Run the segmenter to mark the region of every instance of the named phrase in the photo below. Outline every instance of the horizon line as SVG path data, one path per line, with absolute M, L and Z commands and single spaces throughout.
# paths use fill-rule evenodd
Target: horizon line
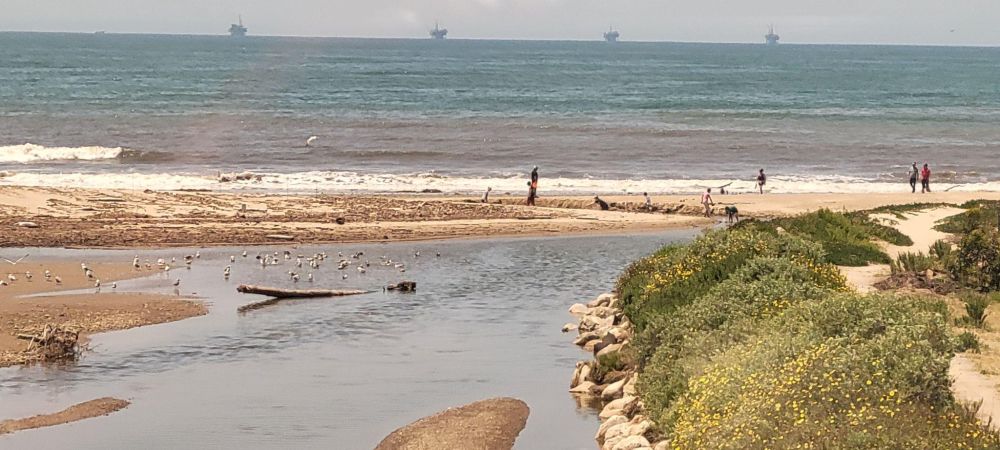
M 182 33 L 160 32 L 120 32 L 104 30 L 86 31 L 49 31 L 27 30 L 0 30 L 0 34 L 45 34 L 104 35 L 163 36 L 186 37 L 215 37 L 229 39 L 279 38 L 314 39 L 396 40 L 441 41 L 424 37 L 408 36 L 329 36 L 282 34 L 252 34 L 235 38 L 225 33 Z M 579 38 L 514 38 L 492 37 L 449 37 L 443 41 L 489 41 L 512 42 L 587 42 L 604 43 L 609 45 L 624 44 L 707 44 L 730 45 L 767 45 L 762 41 L 693 41 L 671 40 L 623 40 L 613 43 L 608 43 L 598 38 L 589 39 Z M 897 42 L 883 43 L 831 42 L 786 42 L 775 45 L 779 47 L 784 46 L 882 46 L 905 47 L 939 47 L 962 48 L 1000 48 L 1000 44 L 954 44 L 932 43 L 903 43 Z

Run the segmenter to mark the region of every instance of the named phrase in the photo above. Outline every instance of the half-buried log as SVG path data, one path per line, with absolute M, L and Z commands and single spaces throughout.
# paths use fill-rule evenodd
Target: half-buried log
M 241 293 L 263 295 L 273 297 L 268 300 L 252 303 L 241 306 L 236 310 L 240 313 L 257 309 L 271 305 L 287 299 L 318 298 L 323 298 L 367 294 L 373 291 L 355 290 L 329 290 L 315 289 L 305 290 L 283 289 L 263 286 L 247 285 L 240 285 L 236 290 Z
M 388 435 L 374 450 L 508 450 L 512 448 L 517 437 L 525 426 L 529 413 L 529 407 L 522 401 L 511 398 L 496 398 L 481 401 L 460 407 L 448 409 L 439 413 L 419 420 L 397 430 Z

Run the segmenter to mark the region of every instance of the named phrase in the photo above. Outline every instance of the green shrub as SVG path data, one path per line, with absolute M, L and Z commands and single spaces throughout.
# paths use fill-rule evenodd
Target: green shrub
M 910 252 L 903 252 L 898 255 L 898 259 L 890 264 L 894 273 L 899 272 L 924 273 L 926 270 L 935 268 L 936 262 L 932 257 L 921 252 L 912 253 Z
M 978 228 L 963 236 L 960 241 L 956 258 L 957 264 L 956 273 L 957 277 L 971 287 L 986 291 L 1000 289 L 1000 232 L 994 229 Z
M 825 257 L 821 247 L 797 237 L 756 231 L 752 229 L 709 231 L 685 247 L 669 247 L 631 266 L 619 280 L 617 290 L 622 300 L 623 309 L 640 332 L 655 316 L 665 315 L 688 304 L 736 271 L 745 263 L 753 258 L 786 256 L 806 264 L 820 265 Z M 833 279 L 841 278 L 834 268 L 826 268 L 824 274 Z
M 890 263 L 890 258 L 871 239 L 878 238 L 897 245 L 912 245 L 912 240 L 894 229 L 874 222 L 864 214 L 857 213 L 847 214 L 835 213 L 825 208 L 815 212 L 790 218 L 777 219 L 766 223 L 759 222 L 754 226 L 761 230 L 773 230 L 778 226 L 788 232 L 820 244 L 827 255 L 827 261 L 837 265 L 856 266 L 863 266 L 873 262 L 878 263 Z
M 669 439 L 673 448 L 900 448 L 1000 448 L 1000 435 L 985 429 L 952 399 L 947 371 L 953 350 L 976 348 L 975 336 L 952 336 L 947 325 L 948 308 L 941 301 L 928 299 L 851 293 L 834 263 L 873 261 L 885 256 L 869 239 L 872 222 L 865 216 L 853 217 L 824 210 L 797 218 L 745 223 L 725 231 L 708 232 L 686 246 L 670 246 L 628 267 L 617 285 L 627 317 L 636 325 L 636 334 L 624 359 L 599 361 L 600 370 L 610 371 L 625 364 L 639 368 L 638 388 L 647 415 L 657 423 L 655 433 Z M 929 255 L 905 255 L 898 266 L 918 272 L 959 254 L 936 244 Z
M 978 338 L 975 334 L 965 330 L 956 337 L 956 352 L 962 352 L 971 351 L 977 353 L 980 351 L 980 342 Z
M 750 334 L 755 323 L 761 319 L 779 314 L 792 305 L 802 301 L 819 299 L 836 291 L 846 289 L 842 279 L 831 279 L 821 272 L 828 269 L 795 263 L 789 259 L 759 258 L 749 262 L 725 281 L 721 282 L 709 292 L 675 314 L 662 317 L 638 334 L 634 344 L 644 375 L 640 380 L 640 387 L 647 410 L 656 412 L 665 410 L 676 397 L 685 390 L 690 368 L 697 367 L 703 362 L 704 356 L 742 341 Z
M 976 293 L 963 293 L 960 297 L 965 304 L 965 308 L 967 315 L 965 323 L 973 327 L 980 328 L 984 328 L 986 319 L 988 315 L 987 309 L 992 302 L 991 298 L 985 295 Z
M 657 422 L 666 426 L 674 448 L 795 448 L 800 445 L 818 448 L 960 448 L 964 445 L 988 449 L 1000 444 L 996 434 L 987 432 L 952 401 L 947 372 L 952 346 L 940 306 L 923 300 L 874 296 L 841 295 L 817 301 L 803 302 L 788 309 L 785 314 L 760 324 L 761 333 L 716 355 L 689 379 L 688 389 Z

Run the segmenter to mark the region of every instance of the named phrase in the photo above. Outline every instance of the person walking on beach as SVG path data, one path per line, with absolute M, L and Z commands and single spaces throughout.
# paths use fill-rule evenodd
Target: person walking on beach
M 647 211 L 652 211 L 653 207 L 651 199 L 647 192 L 643 192 L 644 200 L 644 206 Z
M 916 162 L 913 162 L 909 181 L 911 188 L 911 193 L 915 193 L 915 189 L 920 171 L 919 170 Z
M 761 168 L 757 177 L 757 183 L 759 190 L 760 194 L 763 194 L 763 190 L 766 183 L 767 178 L 764 172 L 764 168 Z
M 489 196 L 492 190 L 492 187 L 488 187 L 483 196 L 482 195 L 481 203 L 489 203 Z
M 704 213 L 705 217 L 711 217 L 711 208 L 714 204 L 711 194 L 711 188 L 708 188 L 705 193 L 702 194 L 701 202 L 705 208 Z
M 528 184 L 529 188 L 529 191 L 527 204 L 530 206 L 535 206 L 535 200 L 537 196 L 538 180 L 538 166 L 534 166 L 534 167 L 530 175 L 530 180 Z
M 930 180 L 931 172 L 927 163 L 925 163 L 920 173 L 921 177 L 922 193 L 931 193 L 930 184 Z

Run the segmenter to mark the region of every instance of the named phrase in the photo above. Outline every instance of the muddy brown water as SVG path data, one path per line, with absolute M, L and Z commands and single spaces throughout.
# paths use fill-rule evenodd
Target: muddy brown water
M 666 243 L 691 239 L 695 230 L 640 235 L 510 239 L 303 247 L 248 248 L 248 258 L 239 257 L 242 248 L 203 249 L 192 268 L 119 283 L 118 291 L 174 293 L 173 279 L 180 278 L 179 294 L 197 294 L 210 304 L 210 314 L 184 321 L 98 335 L 85 359 L 71 367 L 0 368 L 0 418 L 15 418 L 60 410 L 75 403 L 109 395 L 133 401 L 128 409 L 106 417 L 0 437 L 0 448 L 239 448 L 243 449 L 290 448 L 370 449 L 395 428 L 443 409 L 490 397 L 509 396 L 525 400 L 532 410 L 527 425 L 517 442 L 517 449 L 594 449 L 596 411 L 579 405 L 566 391 L 575 362 L 586 357 L 559 328 L 568 321 L 567 307 L 608 290 L 624 266 Z M 241 315 L 235 308 L 262 297 L 236 294 L 235 286 L 251 282 L 285 287 L 372 288 L 379 292 L 355 297 L 290 301 Z M 311 271 L 294 267 L 294 259 L 262 269 L 254 255 L 287 249 L 306 255 L 325 250 L 331 257 L 314 273 L 315 283 L 290 281 L 288 270 Z M 135 251 L 94 251 L 27 249 L 36 257 L 131 261 Z M 360 250 L 372 264 L 364 275 L 355 269 L 337 270 L 338 251 L 348 258 Z M 418 280 L 418 292 L 410 294 L 382 293 L 380 286 L 403 279 Z M 194 250 L 140 251 L 141 259 L 180 258 Z M 221 274 L 231 255 L 238 255 L 228 282 Z M 381 264 L 383 255 L 406 265 L 406 272 Z

